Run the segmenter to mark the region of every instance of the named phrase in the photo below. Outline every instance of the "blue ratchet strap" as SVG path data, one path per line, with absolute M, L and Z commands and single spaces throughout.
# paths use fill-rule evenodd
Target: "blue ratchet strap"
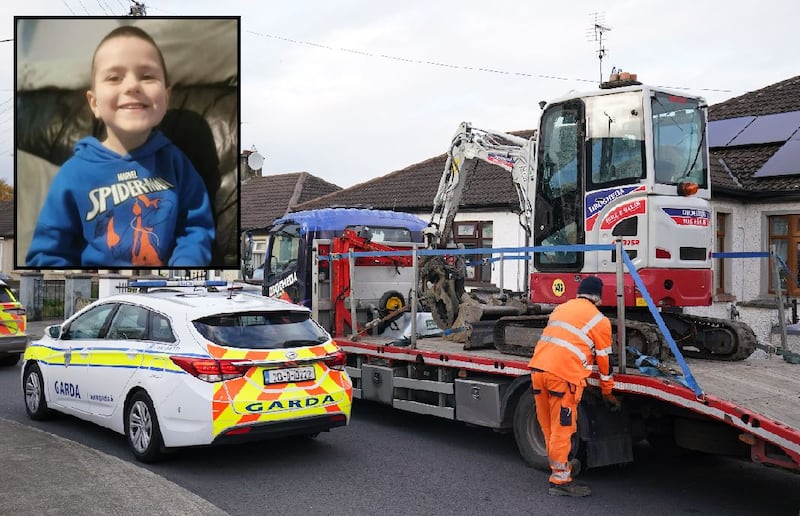
M 660 314 L 656 308 L 653 301 L 627 253 L 621 253 L 625 264 L 629 272 L 646 303 L 657 324 L 682 370 L 687 385 L 695 394 L 697 398 L 703 400 L 705 396 L 703 391 L 692 374 L 671 334 L 667 328 Z
M 760 252 L 712 252 L 712 258 L 717 259 L 730 259 L 734 258 L 738 259 L 743 258 L 769 258 L 770 254 L 767 252 L 760 251 Z
M 654 356 L 642 354 L 640 350 L 634 346 L 628 346 L 627 349 L 633 356 L 636 356 L 635 364 L 639 371 L 649 376 L 658 377 L 667 377 L 679 383 L 688 388 L 691 388 L 683 375 L 677 373 L 667 369 L 667 367 Z
M 684 382 L 681 382 L 693 391 L 699 400 L 703 400 L 706 396 L 692 374 L 671 334 L 667 328 L 660 314 L 627 253 L 622 253 L 623 260 L 629 272 L 646 303 L 658 326 L 682 370 Z M 576 251 L 581 252 L 590 251 L 615 250 L 617 246 L 610 244 L 585 244 L 579 245 L 538 246 L 530 248 L 523 248 L 522 251 L 539 252 L 548 251 L 553 252 Z

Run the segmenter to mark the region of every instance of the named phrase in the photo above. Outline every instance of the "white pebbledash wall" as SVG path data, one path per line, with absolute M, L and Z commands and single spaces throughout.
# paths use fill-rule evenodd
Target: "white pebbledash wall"
M 727 281 L 724 291 L 732 295 L 741 320 L 753 329 L 760 343 L 778 345 L 781 337 L 774 332 L 779 323 L 774 293 L 769 293 L 769 260 L 765 258 L 738 258 L 726 259 Z M 727 238 L 725 252 L 769 252 L 769 236 L 768 217 L 775 215 L 798 214 L 798 207 L 796 203 L 774 203 L 744 204 L 716 199 L 713 203 L 714 215 L 712 219 L 715 223 L 717 213 L 728 213 L 729 225 L 726 229 Z M 714 304 L 709 307 L 695 307 L 686 310 L 690 313 L 728 319 L 731 315 L 731 301 L 721 301 L 716 298 Z M 763 300 L 765 306 L 747 306 Z M 713 261 L 714 270 L 719 266 L 719 258 Z M 787 309 L 785 314 L 788 319 L 791 315 L 791 311 Z

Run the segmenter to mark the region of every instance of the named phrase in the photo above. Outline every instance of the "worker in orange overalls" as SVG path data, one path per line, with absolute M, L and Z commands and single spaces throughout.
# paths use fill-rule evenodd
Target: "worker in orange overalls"
M 587 378 L 592 371 L 592 365 L 597 365 L 603 399 L 612 410 L 619 410 L 620 402 L 612 395 L 613 381 L 609 358 L 611 351 L 611 325 L 609 319 L 600 312 L 597 307 L 601 301 L 603 284 L 601 280 L 593 275 L 581 280 L 576 298 L 556 307 L 549 318 L 548 324 L 537 344 L 529 366 L 532 370 L 532 380 L 537 418 L 544 435 L 551 472 L 549 494 L 559 496 L 589 496 L 592 490 L 587 486 L 574 483 L 572 478 L 573 466 L 577 469 L 580 465 L 576 458 L 570 462 L 571 439 L 577 428 L 577 410 Z

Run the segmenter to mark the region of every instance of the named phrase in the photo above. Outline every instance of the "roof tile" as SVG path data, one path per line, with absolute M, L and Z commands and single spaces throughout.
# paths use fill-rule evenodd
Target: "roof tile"
M 750 115 L 763 115 L 788 112 L 800 110 L 800 75 L 791 78 L 713 105 L 709 109 L 709 120 L 714 121 L 727 119 Z
M 312 199 L 341 189 L 341 187 L 325 181 L 306 172 L 253 177 L 243 182 L 241 186 L 241 229 L 245 230 L 264 227 L 270 224 L 277 218 L 282 216 L 296 205 Z
M 436 194 L 446 161 L 445 153 L 383 176 L 330 194 L 296 206 L 296 210 L 329 207 L 360 207 L 406 211 L 431 211 L 435 194 Z M 478 160 L 467 160 L 464 166 L 469 174 L 460 206 L 469 209 L 480 209 L 495 208 L 516 210 L 520 207 L 510 174 L 497 166 Z M 509 133 L 528 138 L 535 133 L 531 130 Z

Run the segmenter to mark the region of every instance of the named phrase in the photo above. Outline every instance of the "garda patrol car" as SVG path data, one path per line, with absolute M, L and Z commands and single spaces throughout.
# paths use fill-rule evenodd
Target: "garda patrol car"
M 210 292 L 226 282 L 204 282 L 207 288 L 179 289 L 170 287 L 195 285 L 191 282 L 141 281 L 130 285 L 151 291 L 116 295 L 95 301 L 60 325 L 48 327 L 43 338 L 28 344 L 23 357 L 22 380 L 26 410 L 32 419 L 43 419 L 56 409 L 125 434 L 136 459 L 146 462 L 158 459 L 167 448 L 204 445 L 286 435 L 312 436 L 349 423 L 352 399 L 352 384 L 344 369 L 345 357 L 329 334 L 311 319 L 309 309 L 282 301 L 231 289 Z
M 26 326 L 26 310 L 16 298 L 11 290 L 5 282 L 0 279 L 0 366 L 11 366 L 17 364 L 22 353 L 27 343 Z

